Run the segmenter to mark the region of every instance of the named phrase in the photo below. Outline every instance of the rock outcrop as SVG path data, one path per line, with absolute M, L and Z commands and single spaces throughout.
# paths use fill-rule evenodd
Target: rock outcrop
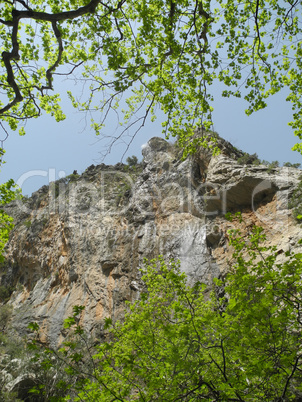
M 294 247 L 301 231 L 288 208 L 288 199 L 300 181 L 301 170 L 291 168 L 277 168 L 269 170 L 266 166 L 241 165 L 233 158 L 242 154 L 225 141 L 218 142 L 222 152 L 215 157 L 203 148 L 192 157 L 182 161 L 180 149 L 160 138 L 153 138 L 143 148 L 143 162 L 133 168 L 120 164 L 114 166 L 92 165 L 80 176 L 74 174 L 43 187 L 26 200 L 18 200 L 8 205 L 7 210 L 15 219 L 15 226 L 6 249 L 6 262 L 1 269 L 1 285 L 11 289 L 10 304 L 14 306 L 13 327 L 19 334 L 25 335 L 29 321 L 37 321 L 46 340 L 54 346 L 59 344 L 64 337 L 62 326 L 64 319 L 70 315 L 74 305 L 85 305 L 82 325 L 96 337 L 102 337 L 103 319 L 110 316 L 115 320 L 122 317 L 126 300 L 136 300 L 141 290 L 140 270 L 146 258 L 151 259 L 161 254 L 166 258 L 180 259 L 181 267 L 191 281 L 200 280 L 208 283 L 226 271 L 231 252 L 227 243 L 227 230 L 233 225 L 224 218 L 225 213 L 240 210 L 243 215 L 246 232 L 255 224 L 263 226 L 268 236 L 268 242 L 279 245 L 281 255 L 290 247 Z

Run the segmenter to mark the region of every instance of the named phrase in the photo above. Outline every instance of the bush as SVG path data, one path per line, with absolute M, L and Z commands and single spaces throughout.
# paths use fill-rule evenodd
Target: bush
M 237 159 L 237 163 L 240 164 L 253 164 L 255 165 L 260 164 L 260 159 L 259 159 L 257 154 L 256 153 L 252 154 L 252 155 L 248 153 L 243 153 L 245 154 L 241 157 Z
M 72 182 L 78 181 L 77 180 L 80 176 L 75 170 L 73 173 L 67 176 L 66 175 L 66 179 L 67 183 Z
M 275 168 L 279 167 L 279 162 L 277 161 L 272 161 L 269 165 L 270 168 Z
M 134 155 L 132 156 L 127 158 L 126 161 L 129 166 L 129 167 L 133 167 L 137 165 L 138 163 L 138 158 Z
M 284 162 L 283 166 L 286 167 L 300 168 L 301 164 L 299 163 Z

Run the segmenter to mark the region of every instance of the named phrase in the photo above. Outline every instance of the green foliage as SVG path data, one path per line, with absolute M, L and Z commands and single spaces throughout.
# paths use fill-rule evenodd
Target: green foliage
M 234 213 L 228 212 L 225 214 L 225 218 L 230 222 L 234 222 L 232 221 L 237 220 L 240 222 L 238 223 L 242 223 L 242 221 L 243 221 L 241 212 L 237 212 L 233 214 Z
M 257 165 L 261 163 L 259 159 L 257 154 L 256 153 L 252 154 L 244 153 L 245 154 L 241 157 L 237 159 L 237 163 L 240 164 L 252 164 Z
M 171 261 L 167 264 L 161 257 L 146 264 L 143 279 L 147 287 L 140 300 L 131 305 L 123 323 L 117 323 L 111 327 L 110 334 L 113 339 L 98 346 L 98 352 L 93 358 L 99 360 L 94 375 L 73 400 L 124 401 L 195 401 L 199 400 L 216 401 L 294 401 L 301 393 L 302 376 L 301 335 L 302 253 L 292 254 L 288 251 L 286 260 L 281 264 L 277 262 L 278 254 L 274 247 L 265 247 L 261 242 L 266 239 L 261 229 L 255 227 L 248 239 L 244 238 L 237 230 L 230 233 L 231 243 L 234 248 L 234 260 L 225 281 L 217 279 L 210 298 L 205 297 L 206 286 L 197 282 L 193 287 L 187 286 L 185 274 L 180 271 L 178 263 Z M 106 327 L 113 324 L 107 319 Z
M 156 119 L 158 107 L 167 116 L 163 125 L 163 133 L 167 136 L 177 136 L 186 153 L 194 152 L 197 146 L 208 144 L 194 138 L 195 129 L 203 125 L 206 131 L 211 128 L 214 97 L 210 87 L 215 83 L 221 83 L 223 97 L 243 97 L 248 103 L 247 115 L 266 107 L 266 99 L 286 88 L 286 99 L 292 106 L 293 118 L 290 124 L 298 137 L 302 139 L 302 115 L 301 42 L 301 3 L 266 0 L 256 2 L 233 0 L 217 0 L 214 5 L 210 0 L 180 0 L 176 1 L 156 0 L 119 1 L 111 0 L 105 3 L 98 0 L 63 0 L 59 2 L 52 0 L 32 0 L 28 2 L 18 0 L 1 2 L 0 36 L 2 45 L 2 70 L 0 74 L 0 82 L 5 95 L 0 107 L 0 114 L 13 130 L 19 129 L 20 135 L 24 134 L 24 122 L 30 118 L 36 118 L 44 112 L 53 116 L 58 121 L 65 118 L 60 106 L 60 96 L 50 91 L 57 85 L 55 74 L 65 75 L 69 79 L 77 79 L 88 83 L 80 98 L 71 89 L 68 94 L 73 106 L 94 115 L 91 126 L 100 133 L 110 112 L 120 110 L 122 115 L 120 136 L 132 127 L 134 134 L 145 124 L 147 118 Z M 301 143 L 293 148 L 301 152 Z
M 267 162 L 269 161 L 263 160 L 261 161 L 256 153 L 252 154 L 246 153 L 244 153 L 244 155 L 236 160 L 238 164 L 249 165 L 257 165 L 255 166 L 262 164 L 266 166 L 267 166 L 268 172 L 269 173 L 273 172 L 273 168 L 274 169 L 280 166 L 278 161 Z M 288 162 L 283 166 L 294 167 L 298 167 L 301 165 L 299 164 L 292 164 Z
M 279 163 L 278 161 L 266 162 L 268 161 L 263 161 L 264 163 L 267 167 L 267 172 L 269 173 L 273 173 L 274 169 L 277 169 L 275 168 L 279 167 Z
M 266 160 L 262 160 L 261 163 L 262 164 L 266 166 L 269 166 L 270 164 L 270 162 Z
M 267 162 L 269 161 L 263 160 L 261 161 L 256 153 L 252 154 L 247 153 L 245 152 L 243 156 L 237 159 L 237 163 L 240 164 L 254 165 L 258 165 L 262 164 L 267 166 L 268 168 L 268 172 L 272 172 L 272 170 L 280 166 L 278 161 Z M 292 165 L 288 163 L 287 166 Z M 286 166 L 285 163 L 284 166 Z M 298 164 L 297 164 L 298 166 L 300 165 Z
M 300 168 L 301 164 L 299 163 L 284 162 L 283 166 L 286 167 Z
M 126 161 L 129 166 L 129 167 L 133 167 L 137 165 L 138 163 L 138 158 L 134 155 L 130 157 L 127 157 Z
M 66 177 L 66 181 L 67 183 L 76 181 L 80 176 L 78 175 L 80 174 L 74 173 L 71 174 L 67 176 Z
M 279 162 L 277 161 L 272 161 L 269 166 L 272 168 L 276 168 L 279 167 Z
M 18 402 L 22 402 L 22 400 L 17 398 L 17 393 L 15 392 L 6 392 L 0 389 L 0 401 L 3 402 L 13 402 L 11 401 Z
M 58 350 L 51 347 L 40 341 L 40 326 L 35 322 L 30 323 L 28 327 L 35 335 L 34 339 L 28 341 L 28 350 L 35 369 L 35 386 L 28 393 L 35 395 L 42 400 L 55 402 L 69 400 L 68 393 L 72 396 L 76 393 L 83 389 L 89 377 L 93 377 L 94 363 L 91 352 L 93 346 L 87 338 L 82 327 L 79 323 L 81 314 L 84 309 L 84 306 L 73 306 L 73 314 L 64 321 L 64 328 L 67 333 L 65 340 Z

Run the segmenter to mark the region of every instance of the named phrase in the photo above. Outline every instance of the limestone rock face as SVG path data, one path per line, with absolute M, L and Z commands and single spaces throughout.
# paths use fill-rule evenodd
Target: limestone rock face
M 267 202 L 272 200 L 274 196 L 278 193 L 279 200 L 283 199 L 285 201 L 291 188 L 292 190 L 298 182 L 301 172 L 296 169 L 279 168 L 269 169 L 265 165 L 253 166 L 244 166 L 234 163 L 233 159 L 221 154 L 211 160 L 208 167 L 207 184 L 215 190 L 217 197 L 213 197 L 207 208 L 209 211 L 218 208 L 228 210 L 237 210 L 243 207 L 254 208 L 263 201 Z
M 231 157 L 238 154 L 230 144 L 224 141 L 221 154 L 214 157 L 207 151 L 202 149 L 193 157 L 183 161 L 180 149 L 160 138 L 153 138 L 143 148 L 143 162 L 133 168 L 120 164 L 114 166 L 92 165 L 80 176 L 72 175 L 43 187 L 32 195 L 31 199 L 12 202 L 6 209 L 15 219 L 15 226 L 6 249 L 6 262 L 1 269 L 1 285 L 13 290 L 9 301 L 14 307 L 13 326 L 18 333 L 25 335 L 29 321 L 37 321 L 46 340 L 54 346 L 58 345 L 64 337 L 62 330 L 63 321 L 71 314 L 73 305 L 85 305 L 82 325 L 95 336 L 101 337 L 104 319 L 110 316 L 114 320 L 122 318 L 126 300 L 138 299 L 142 286 L 140 269 L 146 257 L 150 259 L 162 254 L 166 259 L 175 258 L 180 260 L 181 269 L 188 275 L 190 281 L 200 280 L 208 283 L 226 271 L 226 262 L 230 255 L 226 239 L 231 224 L 225 220 L 224 213 L 232 211 L 242 210 L 247 232 L 253 224 L 260 224 L 267 232 L 269 241 L 279 245 L 282 251 L 295 246 L 300 230 L 287 207 L 287 200 L 299 182 L 300 170 L 289 168 L 280 168 L 270 171 L 264 166 L 254 166 L 240 165 Z

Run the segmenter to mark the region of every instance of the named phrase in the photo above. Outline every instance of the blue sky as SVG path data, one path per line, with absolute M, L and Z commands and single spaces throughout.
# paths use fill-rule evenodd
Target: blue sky
M 44 116 L 29 122 L 26 127 L 27 134 L 23 137 L 19 136 L 17 132 L 11 132 L 8 139 L 4 142 L 6 164 L 1 167 L 1 183 L 11 178 L 22 185 L 23 194 L 28 195 L 50 181 L 71 173 L 75 170 L 81 173 L 92 164 L 97 164 L 102 162 L 101 154 L 102 144 L 99 137 L 96 137 L 90 128 L 89 120 L 85 123 L 84 116 L 71 107 L 66 99 L 63 103 L 67 119 L 57 124 L 51 116 Z M 288 161 L 302 163 L 302 157 L 296 152 L 290 150 L 297 140 L 287 123 L 291 120 L 291 108 L 289 103 L 285 101 L 284 93 L 278 94 L 270 99 L 267 108 L 256 113 L 249 117 L 245 115 L 246 102 L 241 99 L 226 99 L 220 97 L 216 90 L 213 116 L 214 128 L 222 137 L 230 141 L 238 148 L 250 153 L 257 153 L 260 159 L 264 159 L 269 161 L 278 160 L 281 164 Z M 154 136 L 161 136 L 161 120 L 159 119 L 153 123 L 147 124 L 138 134 L 129 149 L 124 160 L 130 155 L 137 155 L 141 160 L 141 146 Z M 114 147 L 111 152 L 103 161 L 107 164 L 114 164 L 120 162 L 125 149 L 125 144 Z M 113 131 L 117 124 L 116 120 L 112 118 L 107 124 L 107 129 Z

